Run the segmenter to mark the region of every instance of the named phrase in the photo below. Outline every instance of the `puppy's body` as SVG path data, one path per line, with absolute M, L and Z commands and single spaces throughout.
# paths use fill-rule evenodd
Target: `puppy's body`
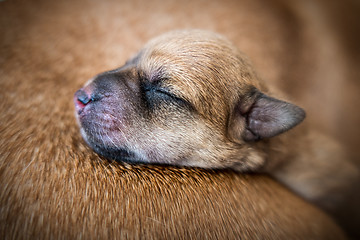
M 335 143 L 316 134 L 314 128 L 308 134 L 306 125 L 298 130 L 283 134 L 301 122 L 305 116 L 304 111 L 297 106 L 269 96 L 271 92 L 260 82 L 245 56 L 223 37 L 209 32 L 196 30 L 170 32 L 151 41 L 132 59 L 121 68 L 98 75 L 83 88 L 76 93 L 75 101 L 83 137 L 94 150 L 109 158 L 127 161 L 222 169 L 231 168 L 240 171 L 267 171 L 304 197 L 328 209 L 336 206 L 339 196 L 339 190 L 344 190 L 357 174 L 346 160 Z

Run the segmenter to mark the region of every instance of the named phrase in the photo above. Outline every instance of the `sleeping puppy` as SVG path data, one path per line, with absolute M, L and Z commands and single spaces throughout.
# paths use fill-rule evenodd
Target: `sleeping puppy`
M 304 110 L 293 104 L 274 97 L 271 91 L 259 81 L 253 69 L 244 55 L 228 41 L 221 36 L 210 32 L 198 30 L 173 31 L 150 41 L 139 53 L 120 68 L 102 73 L 93 78 L 81 89 L 76 92 L 74 99 L 82 136 L 95 151 L 107 158 L 121 161 L 220 169 L 229 168 L 242 172 L 246 171 L 267 172 L 304 197 L 330 210 L 340 201 L 341 193 L 352 180 L 355 171 L 343 155 L 341 148 L 333 141 L 316 133 L 314 129 L 308 132 L 306 124 L 289 131 L 304 120 L 305 114 Z

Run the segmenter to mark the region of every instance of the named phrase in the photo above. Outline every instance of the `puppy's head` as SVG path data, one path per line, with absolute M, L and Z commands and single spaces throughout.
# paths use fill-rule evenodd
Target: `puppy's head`
M 123 161 L 167 164 L 213 168 L 231 167 L 240 170 L 253 169 L 263 163 L 263 155 L 255 148 L 251 147 L 250 142 L 274 136 L 288 130 L 304 119 L 304 111 L 297 106 L 267 96 L 260 91 L 261 87 L 251 67 L 241 53 L 225 39 L 213 33 L 198 30 L 170 32 L 151 41 L 133 58 L 120 68 L 97 75 L 75 94 L 75 104 L 83 138 L 94 150 L 105 157 Z

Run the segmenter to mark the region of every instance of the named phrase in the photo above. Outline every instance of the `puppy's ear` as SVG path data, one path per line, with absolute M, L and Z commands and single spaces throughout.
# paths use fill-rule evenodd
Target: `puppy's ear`
M 253 89 L 249 95 L 238 102 L 230 118 L 229 127 L 229 135 L 234 139 L 249 141 L 256 141 L 265 138 L 269 138 L 282 133 L 292 128 L 301 122 L 305 117 L 305 111 L 301 108 L 293 104 L 267 96 L 256 89 Z

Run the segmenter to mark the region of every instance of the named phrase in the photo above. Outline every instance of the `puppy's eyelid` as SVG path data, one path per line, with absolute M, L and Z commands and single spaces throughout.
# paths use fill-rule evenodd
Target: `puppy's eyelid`
M 166 89 L 160 86 L 160 84 L 156 84 L 148 83 L 147 84 L 143 84 L 143 88 L 144 92 L 148 92 L 151 91 L 159 93 L 164 94 L 171 97 L 177 98 L 178 97 L 171 93 L 170 94 L 169 90 Z
M 146 77 L 143 75 L 139 73 L 139 79 L 141 86 L 142 89 L 144 93 L 151 92 L 161 94 L 171 99 L 172 99 L 178 103 L 180 103 L 189 107 L 192 109 L 194 109 L 192 104 L 182 97 L 175 94 L 166 86 L 166 82 L 168 78 L 161 76 L 157 75 L 152 76 L 152 79 L 150 80 Z
M 168 96 L 178 100 L 182 100 L 182 99 L 171 93 L 167 90 L 160 88 L 156 88 L 153 90 L 159 93 L 164 94 Z
M 181 97 L 178 96 L 173 93 L 168 89 L 165 87 L 161 86 L 161 84 L 160 83 L 154 84 L 150 83 L 146 83 L 148 84 L 143 84 L 143 89 L 144 93 L 151 92 L 153 92 L 153 94 L 161 94 L 165 97 L 169 98 L 179 103 L 185 104 L 189 106 L 191 106 L 191 104 L 187 101 Z

